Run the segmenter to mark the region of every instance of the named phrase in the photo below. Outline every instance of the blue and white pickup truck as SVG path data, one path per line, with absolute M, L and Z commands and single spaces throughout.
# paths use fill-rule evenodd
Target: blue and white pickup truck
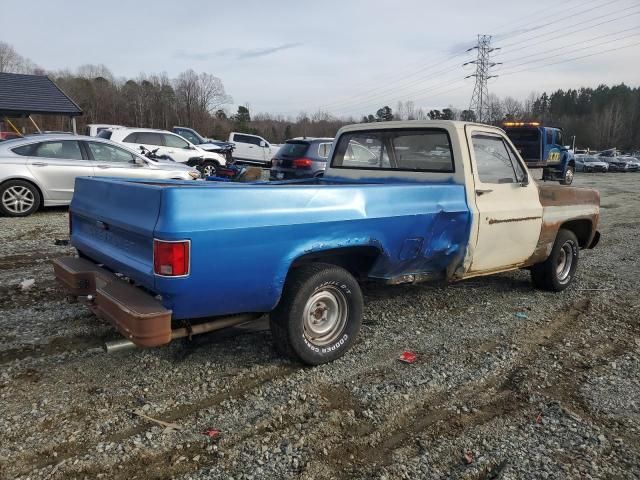
M 54 261 L 55 274 L 74 297 L 82 297 L 98 315 L 111 321 L 125 337 L 124 344 L 150 347 L 165 344 L 175 339 L 251 320 L 268 312 L 276 348 L 307 364 L 321 364 L 342 356 L 356 340 L 362 320 L 363 300 L 358 281 L 366 279 L 394 284 L 427 280 L 457 280 L 523 268 L 530 268 L 534 286 L 555 291 L 564 290 L 574 279 L 580 249 L 594 247 L 598 240 L 599 193 L 591 189 L 538 185 L 528 174 L 527 167 L 502 129 L 485 125 L 447 121 L 415 121 L 352 125 L 339 130 L 324 178 L 281 182 L 234 183 L 130 180 L 85 177 L 77 179 L 70 211 L 71 242 L 79 254 Z

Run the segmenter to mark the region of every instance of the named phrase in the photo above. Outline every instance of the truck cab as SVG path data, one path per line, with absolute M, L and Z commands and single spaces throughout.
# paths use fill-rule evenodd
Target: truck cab
M 564 146 L 563 129 L 556 127 L 543 126 L 538 122 L 505 122 L 503 126 L 506 133 L 527 165 L 529 169 L 542 168 L 543 172 L 542 179 L 546 181 L 558 181 L 565 186 L 572 183 L 575 170 L 575 159 L 572 150 Z

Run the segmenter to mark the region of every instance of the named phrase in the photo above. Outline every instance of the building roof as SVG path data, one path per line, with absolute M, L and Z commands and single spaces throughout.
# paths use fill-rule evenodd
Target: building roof
M 0 72 L 0 116 L 9 116 L 39 114 L 45 114 L 77 116 L 83 113 L 79 106 L 69 97 L 47 76 L 6 73 Z

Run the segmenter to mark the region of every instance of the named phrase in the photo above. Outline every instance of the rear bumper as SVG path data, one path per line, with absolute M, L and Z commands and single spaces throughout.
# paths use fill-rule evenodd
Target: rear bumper
M 107 270 L 85 259 L 73 257 L 61 257 L 53 261 L 54 271 L 57 281 L 67 288 L 73 297 L 93 295 L 91 309 L 96 315 L 110 322 L 127 338 L 137 345 L 143 347 L 154 347 L 169 343 L 172 338 L 171 321 L 172 311 L 163 307 L 161 303 L 148 293 L 120 279 Z

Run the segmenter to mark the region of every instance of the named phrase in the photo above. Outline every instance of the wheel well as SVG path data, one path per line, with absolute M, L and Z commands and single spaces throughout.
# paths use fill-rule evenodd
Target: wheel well
M 22 181 L 31 184 L 38 192 L 40 196 L 40 203 L 38 207 L 38 208 L 42 208 L 44 205 L 44 197 L 43 193 L 41 189 L 37 184 L 30 180 L 25 178 L 10 178 L 2 182 L 0 182 L 0 187 L 8 182 L 13 181 Z
M 578 240 L 579 246 L 582 248 L 586 248 L 592 233 L 592 221 L 585 219 L 578 220 L 573 220 L 563 223 L 560 228 L 569 230 L 573 232 L 576 236 Z
M 326 263 L 339 266 L 344 268 L 357 278 L 365 277 L 371 269 L 375 261 L 381 253 L 377 247 L 371 246 L 359 246 L 357 247 L 351 247 L 325 250 L 309 253 L 295 259 L 291 266 L 291 269 L 304 265 L 314 263 Z

